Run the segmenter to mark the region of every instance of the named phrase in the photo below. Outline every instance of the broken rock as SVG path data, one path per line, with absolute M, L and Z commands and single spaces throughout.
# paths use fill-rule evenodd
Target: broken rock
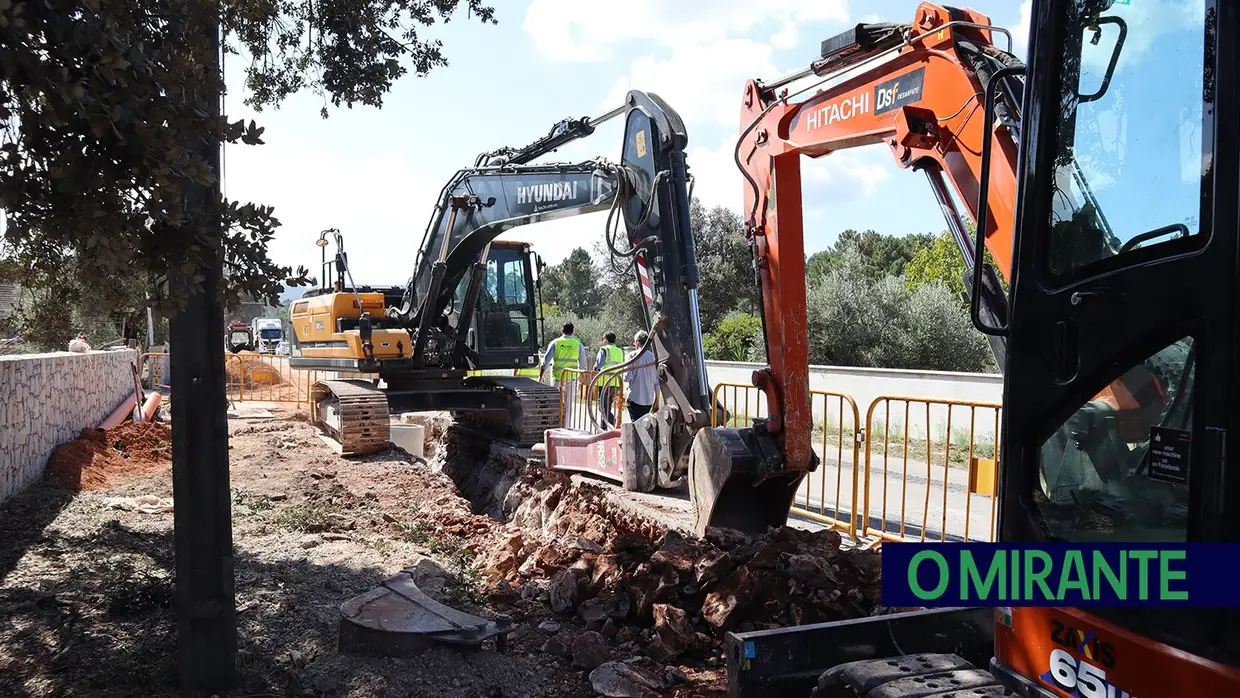
M 669 604 L 656 604 L 653 608 L 656 632 L 663 648 L 667 649 L 667 655 L 657 658 L 663 661 L 667 661 L 688 649 L 696 641 L 696 632 L 690 623 L 684 610 Z
M 593 631 L 588 631 L 576 637 L 572 643 L 573 665 L 589 671 L 608 661 L 609 657 L 604 638 L 598 633 Z
M 624 620 L 629 614 L 631 602 L 627 594 L 613 591 L 601 593 L 593 599 L 585 601 L 578 609 L 578 614 L 587 625 L 602 625 L 607 619 Z
M 600 694 L 609 698 L 641 698 L 658 695 L 657 691 L 662 688 L 662 681 L 650 672 L 640 667 L 635 667 L 624 662 L 605 662 L 592 671 L 589 676 L 592 688 Z
M 576 605 L 577 595 L 577 578 L 570 570 L 561 570 L 552 578 L 550 586 L 550 604 L 553 612 L 563 614 L 572 612 Z
M 747 567 L 740 567 L 706 596 L 701 611 L 702 617 L 709 623 L 717 628 L 725 628 L 734 617 L 738 609 L 749 603 L 754 597 L 757 587 L 757 581 Z

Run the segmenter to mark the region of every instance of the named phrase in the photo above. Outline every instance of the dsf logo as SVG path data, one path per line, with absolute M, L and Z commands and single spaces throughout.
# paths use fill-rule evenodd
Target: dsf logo
M 895 103 L 895 97 L 898 93 L 900 83 L 896 82 L 893 86 L 887 89 L 883 89 L 877 90 L 876 101 L 876 106 L 879 110 L 889 106 Z

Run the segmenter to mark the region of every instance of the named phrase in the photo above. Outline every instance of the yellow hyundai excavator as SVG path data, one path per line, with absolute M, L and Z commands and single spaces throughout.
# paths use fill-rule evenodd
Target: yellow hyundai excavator
M 457 172 L 443 189 L 419 251 L 412 279 L 402 288 L 359 287 L 354 283 L 340 235 L 336 232 L 335 282 L 293 303 L 290 313 L 292 329 L 290 366 L 347 374 L 317 383 L 311 389 L 316 424 L 337 438 L 345 455 L 374 452 L 388 447 L 391 412 L 443 411 L 495 438 L 529 446 L 541 440 L 545 431 L 559 426 L 559 389 L 520 375 L 468 375 L 482 369 L 534 367 L 538 361 L 537 302 L 528 246 L 495 241 L 498 236 L 518 226 L 607 210 L 609 238 L 619 244 L 621 235 L 638 242 L 664 228 L 688 229 L 688 196 L 667 197 L 662 186 L 673 161 L 679 168 L 682 190 L 686 174 L 681 118 L 656 95 L 632 90 L 622 105 L 596 118 L 566 119 L 546 136 L 523 148 L 503 148 L 480 155 L 473 167 Z M 623 115 L 627 135 L 619 164 L 600 158 L 576 163 L 536 164 L 532 161 L 570 142 L 592 135 L 599 124 Z M 612 250 L 632 260 L 638 250 Z

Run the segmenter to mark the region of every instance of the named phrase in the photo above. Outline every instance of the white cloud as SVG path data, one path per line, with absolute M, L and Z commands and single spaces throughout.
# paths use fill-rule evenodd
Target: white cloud
M 635 0 L 625 3 L 580 2 L 576 0 L 533 0 L 526 10 L 524 28 L 539 52 L 555 60 L 576 61 L 601 61 L 612 57 L 612 46 L 640 39 L 672 47 L 685 43 L 719 41 L 735 33 L 747 33 L 766 21 L 780 26 L 830 21 L 846 21 L 848 17 L 848 0 L 767 0 L 757 12 L 753 3 L 740 0 L 681 0 L 677 2 L 662 0 Z
M 276 263 L 308 267 L 317 278 L 320 253 L 313 243 L 321 230 L 337 226 L 343 234 L 345 248 L 358 283 L 381 284 L 404 283 L 412 273 L 416 253 L 442 182 L 428 177 L 426 171 L 412 168 L 408 159 L 393 153 L 357 153 L 346 159 L 307 146 L 285 147 L 270 143 L 261 147 L 228 147 L 225 175 L 225 193 L 232 197 L 273 206 L 281 227 L 268 252 Z
M 802 183 L 806 202 L 822 203 L 875 197 L 880 187 L 890 179 L 893 173 L 899 172 L 900 176 L 909 176 L 904 172 L 900 171 L 888 149 L 880 145 L 872 145 L 852 150 L 838 151 L 817 159 L 803 158 L 802 163 Z
M 1032 0 L 1023 0 L 1019 8 L 1019 19 L 1016 25 L 1011 28 L 1013 44 L 1013 53 L 1018 56 L 1027 57 L 1027 52 L 1031 23 Z M 995 41 L 1000 40 L 997 35 Z
M 605 100 L 604 108 L 620 104 L 629 89 L 638 89 L 659 94 L 691 125 L 700 124 L 720 125 L 735 130 L 739 121 L 740 102 L 746 81 L 751 78 L 776 76 L 779 72 L 774 61 L 772 48 L 769 44 L 744 38 L 735 38 L 706 43 L 687 41 L 673 49 L 668 57 L 643 56 L 633 62 L 628 72 L 617 80 Z
M 706 207 L 724 206 L 740 213 L 743 206 L 744 180 L 734 161 L 735 136 L 724 137 L 720 144 L 713 148 L 700 145 L 689 149 L 687 160 L 690 171 L 694 178 L 693 193 Z

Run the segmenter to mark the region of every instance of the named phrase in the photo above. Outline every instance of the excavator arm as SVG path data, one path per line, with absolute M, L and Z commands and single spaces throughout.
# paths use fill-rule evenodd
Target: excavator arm
M 935 195 L 965 263 L 964 283 L 974 325 L 987 336 L 1000 371 L 1006 364 L 1007 299 L 1000 278 L 1011 282 L 1024 66 L 1018 58 L 992 44 L 995 33 L 1009 34 L 978 12 L 922 2 L 910 24 L 863 24 L 822 42 L 821 57 L 804 70 L 768 84 L 752 79 L 744 89 L 735 159 L 745 179 L 745 222 L 757 269 L 769 366 L 754 373 L 753 382 L 764 394 L 770 416 L 737 435 L 751 444 L 740 468 L 721 457 L 703 458 L 690 480 L 699 501 L 697 526 L 730 524 L 755 530 L 785 522 L 795 487 L 818 463 L 810 445 L 813 426 L 809 386 L 804 233 L 801 175 L 802 156 L 819 158 L 840 150 L 872 145 L 887 148 L 899 167 L 922 172 Z M 1121 251 L 1082 171 L 1071 158 L 1057 170 L 1055 215 L 1083 244 L 1098 247 L 1104 255 Z M 1143 367 L 1104 390 L 1096 399 L 1113 407 L 1120 424 L 1130 420 L 1129 396 L 1152 377 Z M 720 514 L 712 512 L 711 498 L 726 500 Z M 790 85 L 805 80 L 811 83 L 789 94 Z
M 977 12 L 922 3 L 910 24 L 863 24 L 822 42 L 822 56 L 803 71 L 768 84 L 752 79 L 744 89 L 735 159 L 745 179 L 743 214 L 759 283 L 768 366 L 754 372 L 753 382 L 763 393 L 769 416 L 744 429 L 716 429 L 700 436 L 690 471 L 697 531 L 716 524 L 756 531 L 785 523 L 797 487 L 819 462 L 811 446 L 813 423 L 810 389 L 801 167 L 803 156 L 819 158 L 840 150 L 871 145 L 887 148 L 900 167 L 923 172 L 935 193 L 969 270 L 966 286 L 977 299 L 982 319 L 1000 322 L 1007 312 L 998 276 L 977 251 L 979 239 L 1005 278 L 1010 274 L 1020 100 L 1019 61 L 992 45 L 992 34 L 1003 31 Z M 970 235 L 955 202 L 962 201 L 968 218 L 984 222 L 976 237 Z M 996 102 L 993 121 L 984 119 L 984 100 L 989 87 Z M 989 188 L 989 215 L 978 216 L 985 188 Z M 1002 337 L 991 344 L 1002 366 Z M 805 80 L 812 83 L 790 94 L 788 85 Z M 975 271 L 981 274 L 981 293 L 974 293 Z
M 658 410 L 619 427 L 597 420 L 598 433 L 566 429 L 548 430 L 545 439 L 548 465 L 555 469 L 588 472 L 621 482 L 627 489 L 643 491 L 679 486 L 687 472 L 690 447 L 696 434 L 709 425 L 711 409 L 697 296 L 699 275 L 689 216 L 688 169 L 685 153 L 687 133 L 680 117 L 655 94 L 630 93 L 620 168 L 628 175 L 620 184 L 625 196 L 607 230 L 607 244 L 613 257 L 630 267 L 640 286 L 650 336 L 644 348 L 656 363 L 660 402 Z M 640 351 L 632 358 L 599 374 L 593 382 L 647 360 Z

